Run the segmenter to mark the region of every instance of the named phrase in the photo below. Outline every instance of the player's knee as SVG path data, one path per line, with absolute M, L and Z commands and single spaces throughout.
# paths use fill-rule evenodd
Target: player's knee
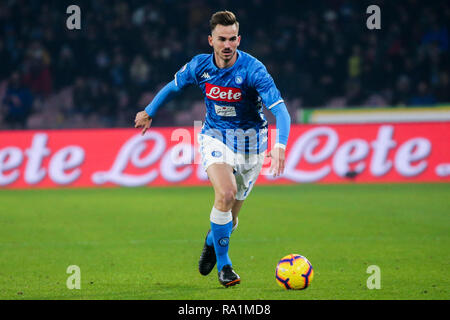
M 223 200 L 226 204 L 231 205 L 233 204 L 236 198 L 236 194 L 237 192 L 235 189 L 231 188 L 224 191 L 223 190 L 222 196 L 221 196 Z
M 227 188 L 225 189 L 220 191 L 217 198 L 219 198 L 217 200 L 225 207 L 229 207 L 233 205 L 235 201 L 236 197 L 237 190 L 234 188 Z

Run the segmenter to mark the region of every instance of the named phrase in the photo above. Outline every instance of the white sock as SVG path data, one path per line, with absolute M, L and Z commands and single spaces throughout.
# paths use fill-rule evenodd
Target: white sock
M 232 215 L 231 210 L 224 212 L 217 209 L 213 206 L 210 216 L 210 221 L 218 225 L 224 225 L 232 221 Z

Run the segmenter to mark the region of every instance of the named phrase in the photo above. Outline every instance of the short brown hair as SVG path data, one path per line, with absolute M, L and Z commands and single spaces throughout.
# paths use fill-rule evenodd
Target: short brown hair
M 213 14 L 210 20 L 210 26 L 211 34 L 217 25 L 220 25 L 227 26 L 236 24 L 237 28 L 239 28 L 239 23 L 236 19 L 236 17 L 233 12 L 228 11 L 224 10 L 226 11 L 219 11 Z

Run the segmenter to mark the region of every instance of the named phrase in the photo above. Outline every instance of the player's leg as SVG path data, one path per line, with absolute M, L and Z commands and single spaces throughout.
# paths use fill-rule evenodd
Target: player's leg
M 210 217 L 212 238 L 217 260 L 217 269 L 219 273 L 219 281 L 226 286 L 234 285 L 240 282 L 240 278 L 233 270 L 231 260 L 228 254 L 229 243 L 231 232 L 233 225 L 233 220 L 231 210 L 234 203 L 237 190 L 235 178 L 233 174 L 233 169 L 229 164 L 221 163 L 215 163 L 208 167 L 207 172 L 214 189 L 215 195 L 214 205 L 212 209 Z
M 216 257 L 214 249 L 213 240 L 213 235 L 210 229 L 206 236 L 205 243 L 200 257 L 199 266 L 199 270 L 202 275 L 207 275 L 211 272 L 214 267 L 216 263 Z M 235 200 L 235 201 L 231 210 L 233 219 L 233 226 L 231 232 L 232 233 L 235 231 L 238 225 L 238 215 L 244 201 L 242 200 Z
M 237 192 L 235 179 L 233 173 L 233 168 L 235 156 L 233 152 L 221 141 L 205 135 L 199 134 L 200 151 L 202 158 L 202 163 L 214 188 L 215 195 L 214 204 L 210 214 L 210 223 L 211 229 L 206 237 L 202 253 L 199 262 L 199 270 L 202 275 L 206 275 L 210 273 L 217 261 L 217 265 L 219 273 L 219 281 L 226 286 L 233 285 L 240 282 L 239 276 L 233 271 L 228 254 L 228 247 L 233 221 L 231 211 L 235 198 Z
M 237 165 L 235 169 L 225 164 L 211 166 L 212 169 L 207 172 L 214 188 L 216 196 L 215 201 L 215 206 L 220 207 L 224 210 L 228 210 L 232 202 L 231 211 L 233 225 L 230 234 L 235 231 L 238 225 L 238 215 L 247 196 L 249 195 L 260 172 L 264 161 L 264 154 L 251 156 L 251 163 L 245 162 Z M 212 250 L 214 242 L 213 232 L 208 232 L 199 265 L 201 273 L 205 275 L 210 273 L 216 261 L 212 259 Z M 225 166 L 226 170 L 221 170 L 222 166 Z M 228 184 L 223 182 L 228 180 Z M 233 174 L 234 179 L 230 176 Z
M 228 255 L 228 246 L 231 230 L 233 227 L 233 216 L 231 212 L 236 195 L 236 181 L 233 174 L 233 169 L 230 165 L 223 163 L 216 163 L 208 167 L 206 171 L 214 189 L 214 205 L 211 211 L 210 219 L 211 223 L 211 232 L 213 236 L 213 241 L 217 259 L 217 270 L 221 271 L 224 265 L 231 265 L 231 261 Z
M 238 215 L 242 207 L 244 200 L 235 200 L 233 205 L 231 209 L 233 222 L 232 233 L 237 229 L 238 225 Z M 207 238 L 207 243 L 210 245 L 212 245 L 212 234 L 210 233 L 208 233 Z
M 215 194 L 214 205 L 215 208 L 221 211 L 227 212 L 231 210 L 234 204 L 237 191 L 236 180 L 233 173 L 233 168 L 229 164 L 223 163 L 215 163 L 208 167 L 207 172 L 210 181 L 214 189 Z
M 244 200 L 235 200 L 235 201 L 231 210 L 232 212 L 233 221 L 233 225 L 232 232 L 234 232 L 238 226 L 238 216 L 244 202 Z
M 202 164 L 206 171 L 214 189 L 215 195 L 214 205 L 211 211 L 210 218 L 211 229 L 207 234 L 201 255 L 199 261 L 199 270 L 202 275 L 206 275 L 210 273 L 216 264 L 217 256 L 220 256 L 220 263 L 218 263 L 218 270 L 223 269 L 226 263 L 232 264 L 226 259 L 228 254 L 227 246 L 229 239 L 229 234 L 232 227 L 232 221 L 231 208 L 234 202 L 236 190 L 235 178 L 233 174 L 234 154 L 228 147 L 219 140 L 206 135 L 198 134 Z M 215 239 L 220 241 L 225 247 L 220 246 L 216 255 L 215 247 L 218 242 L 213 240 Z M 226 236 L 220 236 L 221 230 Z M 222 253 L 226 250 L 226 254 Z
M 229 165 L 222 163 L 217 163 L 210 166 L 207 171 L 209 179 L 213 185 L 215 196 L 213 211 L 217 210 L 223 212 L 228 212 L 231 210 L 232 213 L 233 229 L 235 225 L 234 213 L 233 212 L 240 209 L 240 205 L 237 205 L 235 200 L 236 190 L 236 182 L 233 173 L 233 169 Z M 213 245 L 213 233 L 209 232 L 206 239 L 206 243 L 209 247 Z
M 261 171 L 264 160 L 264 154 L 254 154 L 256 155 L 247 156 L 242 165 L 237 163 L 235 175 L 236 184 L 237 188 L 236 199 L 232 208 L 233 223 L 233 227 L 232 232 L 234 232 L 238 226 L 238 216 L 241 210 L 243 204 L 245 200 L 249 195 Z

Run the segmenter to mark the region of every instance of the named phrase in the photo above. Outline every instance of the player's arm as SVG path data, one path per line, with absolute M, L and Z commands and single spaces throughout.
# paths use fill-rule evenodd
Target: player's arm
M 271 163 L 270 172 L 272 172 L 274 177 L 281 175 L 284 171 L 285 165 L 285 151 L 289 135 L 291 119 L 281 95 L 272 78 L 265 68 L 261 63 L 257 63 L 251 76 L 251 82 L 258 92 L 267 108 L 273 113 L 276 119 L 276 129 L 277 134 L 276 138 L 276 142 L 273 148 L 268 152 L 267 156 L 271 158 Z
M 157 111 L 160 107 L 168 102 L 181 92 L 181 88 L 176 85 L 174 80 L 170 82 L 160 90 L 151 102 L 147 106 L 144 111 L 138 112 L 135 119 L 135 128 L 142 128 L 142 136 L 150 128 L 152 120 Z
M 168 102 L 180 93 L 182 89 L 189 85 L 196 83 L 195 75 L 194 71 L 196 63 L 195 58 L 183 66 L 174 76 L 174 80 L 170 82 L 161 89 L 154 98 L 147 106 L 144 111 L 138 112 L 135 119 L 135 128 L 142 128 L 142 136 L 150 128 L 152 120 L 157 111 L 160 107 Z
M 291 118 L 284 102 L 280 102 L 275 106 L 269 109 L 274 115 L 276 119 L 276 130 L 277 134 L 276 138 L 276 142 L 272 150 L 267 155 L 272 158 L 270 172 L 272 172 L 274 177 L 280 175 L 284 172 L 285 164 L 285 152 L 288 139 L 289 135 Z

